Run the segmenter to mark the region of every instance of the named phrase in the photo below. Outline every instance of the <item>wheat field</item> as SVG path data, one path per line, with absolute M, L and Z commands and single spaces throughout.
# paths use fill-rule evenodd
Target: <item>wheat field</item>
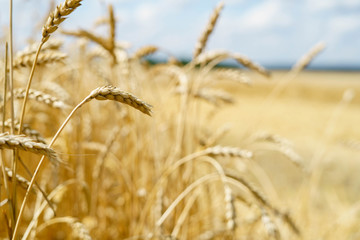
M 90 30 L 82 29 L 69 31 L 61 28 L 63 20 L 70 21 L 77 8 L 87 2 L 80 0 L 65 0 L 50 12 L 37 41 L 22 50 L 12 53 L 12 40 L 6 43 L 10 51 L 1 51 L 1 132 L 0 239 L 7 239 L 229 239 L 360 239 L 359 175 L 360 139 L 359 115 L 360 95 L 359 72 L 307 71 L 307 67 L 320 51 L 325 51 L 323 42 L 306 52 L 290 70 L 270 71 L 240 53 L 210 49 L 205 47 L 225 4 L 221 1 L 215 8 L 194 46 L 193 58 L 185 64 L 170 54 L 166 62 L 151 64 L 148 57 L 157 52 L 165 51 L 161 46 L 148 45 L 138 49 L 130 49 L 116 38 L 116 10 L 110 4 L 102 22 L 109 28 L 107 36 L 99 36 Z M 227 59 L 234 59 L 238 65 L 230 68 L 218 64 Z M 71 44 L 64 44 L 63 38 L 71 38 Z

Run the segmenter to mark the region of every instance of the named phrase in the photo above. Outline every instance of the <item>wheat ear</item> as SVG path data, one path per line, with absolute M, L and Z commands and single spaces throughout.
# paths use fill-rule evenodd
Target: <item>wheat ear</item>
M 302 57 L 299 60 L 292 68 L 291 71 L 295 73 L 298 73 L 307 67 L 311 62 L 320 52 L 324 50 L 326 45 L 325 44 L 324 42 L 319 42 L 312 48 Z
M 146 46 L 142 47 L 135 51 L 135 52 L 132 57 L 134 59 L 140 59 L 147 56 L 152 54 L 156 52 L 157 50 L 158 52 L 158 47 L 151 45 Z
M 40 53 L 37 60 L 36 64 L 39 65 L 47 64 L 51 63 L 62 62 L 67 58 L 67 54 L 63 53 L 59 51 L 49 50 Z M 33 63 L 35 58 L 35 54 L 25 54 L 19 56 L 15 58 L 14 63 L 14 69 L 18 69 L 22 67 L 31 67 Z
M 203 32 L 198 41 L 196 44 L 195 49 L 193 56 L 194 59 L 202 52 L 205 47 L 207 42 L 210 35 L 213 31 L 219 16 L 221 11 L 222 10 L 224 6 L 224 2 L 220 2 L 216 7 L 213 12 L 207 25 L 204 32 Z
M 80 6 L 82 0 L 65 0 L 64 4 L 59 4 L 53 12 L 51 12 L 42 30 L 42 42 L 44 43 L 50 38 L 50 34 L 54 32 L 58 29 L 59 24 L 63 22 L 66 18 L 64 17 L 66 16 L 73 12 L 76 8 Z
M 58 163 L 60 162 L 59 158 L 54 150 L 42 143 L 35 142 L 33 139 L 24 136 L 18 135 L 12 135 L 5 133 L 1 134 L 0 135 L 0 149 L 15 149 L 22 150 L 30 152 L 41 155 L 45 155 L 46 156 L 54 163 Z
M 53 108 L 61 109 L 65 109 L 69 106 L 62 101 L 50 95 L 37 90 L 30 89 L 28 94 L 28 98 L 31 99 L 32 99 L 45 104 Z M 22 99 L 25 97 L 26 91 L 25 89 L 16 89 L 14 93 L 14 96 L 18 99 Z
M 63 40 L 53 39 L 48 41 L 43 45 L 42 50 L 42 51 L 49 50 L 59 50 L 62 45 L 63 45 Z M 32 44 L 30 45 L 29 45 L 21 51 L 17 52 L 16 57 L 17 58 L 28 55 L 36 54 L 37 48 L 38 48 L 38 44 Z
M 38 142 L 46 144 L 46 141 L 37 130 L 32 129 L 29 124 L 23 124 L 23 133 L 28 137 L 32 138 Z M 11 119 L 7 119 L 9 120 L 4 121 L 4 124 L 1 123 L 1 126 L 5 126 L 3 127 L 6 128 L 10 129 L 11 127 Z M 17 131 L 19 130 L 19 123 L 20 122 L 16 121 L 14 123 L 14 130 Z
M 150 116 L 151 116 L 152 110 L 151 111 L 152 106 L 141 100 L 135 96 L 130 93 L 121 90 L 117 88 L 110 85 L 106 86 L 100 87 L 92 91 L 89 96 L 88 101 L 93 100 L 91 99 L 104 100 L 112 100 L 120 102 L 128 105 Z

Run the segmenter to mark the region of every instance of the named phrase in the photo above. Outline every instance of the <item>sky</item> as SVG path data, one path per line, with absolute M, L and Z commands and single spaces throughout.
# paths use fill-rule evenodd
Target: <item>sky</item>
M 215 29 L 208 42 L 207 49 L 211 50 L 220 49 L 240 53 L 265 66 L 290 66 L 313 46 L 320 41 L 325 41 L 327 48 L 313 61 L 312 66 L 343 67 L 353 67 L 360 68 L 360 0 L 224 0 L 225 5 Z M 79 8 L 61 25 L 61 29 L 74 30 L 81 28 L 93 30 L 96 19 L 107 14 L 107 4 L 114 4 L 115 13 L 118 20 L 117 29 L 117 40 L 130 42 L 134 50 L 141 46 L 152 44 L 160 47 L 165 51 L 180 57 L 191 57 L 196 42 L 205 27 L 214 8 L 220 2 L 216 0 L 84 0 L 83 5 Z M 41 25 L 49 10 L 49 0 L 14 0 L 14 24 L 15 46 L 19 48 L 25 45 L 27 40 L 30 36 L 38 41 L 41 37 Z M 8 22 L 8 0 L 0 0 L 0 37 L 5 35 Z M 106 30 L 96 29 L 102 33 Z M 63 37 L 58 32 L 58 37 Z

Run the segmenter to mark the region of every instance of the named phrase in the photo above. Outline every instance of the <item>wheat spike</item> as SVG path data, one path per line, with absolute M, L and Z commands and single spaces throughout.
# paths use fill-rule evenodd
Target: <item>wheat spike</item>
M 43 52 L 47 50 L 59 50 L 62 45 L 63 45 L 63 40 L 53 39 L 48 41 L 44 44 L 44 45 L 41 50 L 41 52 Z M 38 48 L 38 44 L 31 44 L 21 51 L 17 52 L 15 59 L 20 58 L 24 56 L 29 55 L 36 54 L 36 52 Z
M 196 44 L 195 49 L 193 56 L 194 60 L 199 54 L 201 54 L 206 45 L 207 42 L 210 35 L 213 31 L 219 16 L 221 11 L 222 10 L 224 6 L 224 2 L 220 2 L 216 7 L 213 12 L 207 25 L 204 32 L 203 32 L 198 41 Z
M 215 68 L 214 70 L 213 68 L 213 73 L 216 74 L 218 80 L 219 79 L 227 80 L 231 81 L 248 85 L 251 85 L 252 83 L 251 79 L 244 73 L 238 69 L 234 68 Z
M 259 73 L 265 76 L 266 77 L 270 77 L 270 72 L 260 65 L 251 61 L 249 58 L 243 55 L 237 54 L 232 54 L 233 58 L 239 63 L 246 67 Z
M 46 144 L 46 140 L 43 138 L 39 132 L 31 128 L 30 125 L 26 124 L 23 125 L 22 133 L 26 135 L 28 137 L 32 138 L 38 142 Z M 4 127 L 10 129 L 11 127 L 11 119 L 9 119 L 4 122 Z M 14 123 L 14 130 L 17 131 L 19 130 L 19 123 L 20 122 L 16 121 Z M 2 126 L 2 123 L 0 123 L 0 126 Z
M 261 218 L 262 222 L 267 233 L 270 237 L 272 237 L 277 240 L 280 239 L 280 234 L 278 229 L 274 222 L 270 217 L 266 211 L 266 210 L 262 208 L 261 211 L 262 211 Z
M 133 54 L 132 58 L 135 59 L 140 59 L 147 56 L 152 54 L 156 52 L 157 50 L 158 52 L 158 47 L 151 45 L 147 45 L 149 46 L 145 46 L 140 48 Z
M 296 73 L 300 72 L 301 71 L 307 67 L 310 63 L 320 52 L 324 50 L 325 46 L 326 46 L 324 42 L 319 42 L 319 43 L 315 45 L 312 49 L 302 57 L 300 59 L 292 68 L 291 70 Z
M 234 200 L 231 188 L 227 185 L 225 185 L 224 188 L 224 192 L 225 196 L 224 201 L 225 199 L 225 216 L 227 223 L 227 230 L 233 231 L 236 227 L 236 221 L 235 223 L 236 217 L 236 213 L 234 204 Z
M 235 157 L 250 159 L 253 155 L 252 152 L 234 147 L 228 147 L 218 146 L 214 146 L 216 147 L 212 147 L 205 149 L 205 153 L 208 155 L 213 156 Z
M 47 50 L 48 51 L 43 51 L 39 54 L 37 62 L 37 65 L 50 64 L 48 63 L 62 62 L 67 58 L 67 54 L 63 53 L 59 51 Z M 18 69 L 22 67 L 32 67 L 33 62 L 35 58 L 35 54 L 22 54 L 24 55 L 20 55 L 14 59 L 14 69 Z
M 30 89 L 29 92 L 28 98 L 31 99 L 41 102 L 51 107 L 59 109 L 65 109 L 69 106 L 62 101 L 50 95 L 37 90 Z M 15 89 L 14 94 L 14 96 L 18 99 L 23 99 L 25 95 L 25 89 Z
M 120 102 L 128 105 L 150 116 L 152 111 L 151 108 L 153 107 L 130 93 L 121 90 L 113 86 L 109 85 L 107 86 L 99 87 L 91 92 L 87 100 L 88 101 L 93 100 L 91 99 L 104 100 L 112 100 Z
M 195 60 L 195 63 L 198 64 L 206 64 L 216 59 L 220 59 L 225 58 L 223 59 L 230 58 L 231 58 L 231 54 L 229 52 L 222 50 L 210 50 L 212 51 L 207 51 L 200 54 L 199 54 Z
M 45 43 L 50 38 L 50 34 L 56 31 L 60 23 L 61 23 L 66 19 L 65 16 L 66 16 L 73 12 L 76 8 L 80 6 L 82 0 L 65 0 L 64 4 L 59 4 L 53 12 L 51 12 L 42 30 L 42 42 Z
M 202 89 L 201 89 L 196 93 L 194 95 L 195 98 L 200 98 L 205 100 L 215 105 L 215 106 L 219 106 L 222 103 L 226 103 L 231 104 L 235 102 L 235 101 L 231 95 L 226 92 L 221 90 L 209 89 L 204 88 Z
M 29 185 L 29 181 L 23 177 L 18 174 L 16 174 L 17 183 L 24 189 L 26 190 L 27 189 Z M 12 182 L 13 171 L 9 168 L 5 167 L 5 169 L 7 176 L 10 182 L 11 180 Z
M 90 240 L 92 239 L 90 235 L 88 230 L 86 228 L 84 224 L 78 221 L 77 221 L 70 224 L 72 228 L 73 233 L 73 237 L 77 239 L 84 240 Z
M 0 149 L 17 149 L 30 152 L 41 155 L 45 155 L 46 156 L 54 163 L 58 163 L 61 161 L 60 160 L 55 151 L 47 146 L 46 144 L 36 142 L 32 139 L 22 135 L 11 135 L 6 133 L 2 133 L 1 135 L 0 133 Z

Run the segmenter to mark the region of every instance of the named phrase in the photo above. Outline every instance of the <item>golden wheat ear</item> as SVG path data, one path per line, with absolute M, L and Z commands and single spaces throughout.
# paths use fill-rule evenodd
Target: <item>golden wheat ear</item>
M 51 12 L 42 30 L 42 42 L 44 43 L 50 38 L 50 34 L 54 32 L 58 29 L 59 24 L 63 22 L 66 18 L 65 16 L 66 16 L 73 12 L 76 8 L 80 6 L 82 0 L 66 0 L 63 4 L 59 4 L 53 12 Z
M 100 87 L 92 91 L 89 96 L 88 101 L 93 100 L 91 99 L 104 100 L 112 100 L 120 102 L 128 105 L 150 116 L 151 116 L 152 110 L 151 111 L 152 106 L 149 104 L 138 98 L 132 94 L 121 90 L 117 88 L 110 85 L 106 86 Z

